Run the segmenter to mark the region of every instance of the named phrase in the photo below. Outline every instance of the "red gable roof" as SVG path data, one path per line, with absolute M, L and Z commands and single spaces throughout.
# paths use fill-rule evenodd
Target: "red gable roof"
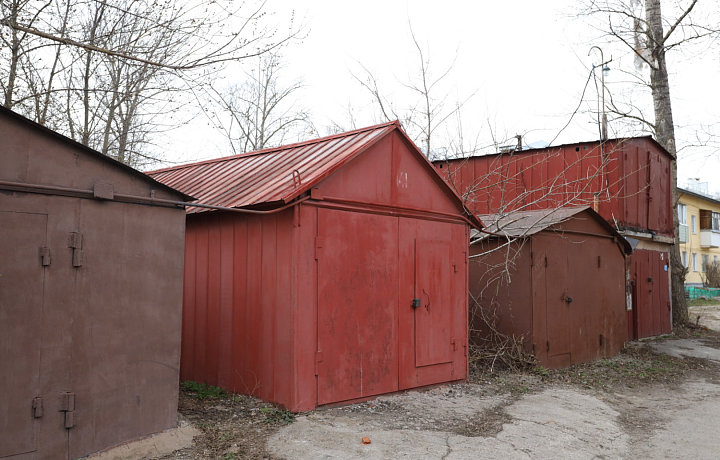
M 153 179 L 198 198 L 199 203 L 228 207 L 243 207 L 272 202 L 287 203 L 311 188 L 321 180 L 348 162 L 388 133 L 399 128 L 399 123 L 395 121 L 366 128 L 304 142 L 273 148 L 147 172 Z M 196 208 L 189 212 L 201 211 Z
M 428 173 L 437 177 L 437 185 L 457 203 L 459 209 L 464 209 L 461 198 L 438 175 L 432 165 L 402 130 L 398 121 L 394 121 L 313 140 L 273 148 L 147 172 L 154 179 L 197 198 L 198 203 L 231 208 L 239 208 L 271 203 L 287 204 L 348 163 L 388 134 L 396 130 L 405 138 L 420 161 L 426 163 Z M 468 211 L 467 216 L 477 227 L 482 225 Z M 187 207 L 189 213 L 202 212 L 200 208 Z

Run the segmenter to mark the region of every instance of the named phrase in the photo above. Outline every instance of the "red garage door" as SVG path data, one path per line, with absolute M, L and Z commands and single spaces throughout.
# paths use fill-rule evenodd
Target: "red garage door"
M 463 293 L 465 289 L 464 266 L 463 253 L 452 250 L 465 242 L 462 238 L 459 244 L 453 241 L 453 231 L 458 225 L 347 211 L 318 209 L 318 347 L 317 364 L 318 386 L 318 405 L 360 398 L 418 386 L 464 378 L 466 366 L 463 347 L 464 333 L 457 333 L 458 325 L 467 322 Z

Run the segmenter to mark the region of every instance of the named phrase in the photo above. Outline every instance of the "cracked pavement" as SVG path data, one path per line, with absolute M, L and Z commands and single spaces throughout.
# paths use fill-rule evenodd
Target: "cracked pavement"
M 269 450 L 277 457 L 296 460 L 311 459 L 444 459 L 448 460 L 479 459 L 527 460 L 556 459 L 717 459 L 720 455 L 720 381 L 709 377 L 690 379 L 677 388 L 665 386 L 629 389 L 620 393 L 602 393 L 587 391 L 574 387 L 552 387 L 538 392 L 521 395 L 484 395 L 481 385 L 467 383 L 380 397 L 357 410 L 351 408 L 320 410 L 299 416 L 295 423 L 281 429 L 268 442 Z M 692 357 L 694 352 L 714 365 L 720 360 L 720 350 L 706 347 L 699 340 L 663 341 L 663 352 Z M 362 436 L 368 436 L 372 442 L 367 445 L 361 443 Z M 481 434 L 474 434 L 464 426 L 470 426 Z

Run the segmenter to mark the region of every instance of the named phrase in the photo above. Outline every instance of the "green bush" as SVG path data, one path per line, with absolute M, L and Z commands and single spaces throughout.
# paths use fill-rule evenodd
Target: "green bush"
M 227 395 L 226 391 L 219 387 L 213 386 L 211 385 L 209 386 L 204 383 L 199 383 L 192 381 L 187 381 L 182 384 L 187 392 L 191 393 L 190 397 L 191 396 L 200 399 L 221 398 Z

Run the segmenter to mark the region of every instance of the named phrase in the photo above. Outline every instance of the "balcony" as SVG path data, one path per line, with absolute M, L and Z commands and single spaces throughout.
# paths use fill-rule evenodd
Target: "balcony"
M 700 231 L 700 244 L 701 248 L 716 248 L 720 247 L 720 231 L 716 230 L 702 229 Z
M 689 234 L 688 225 L 684 224 L 680 224 L 679 227 L 679 242 L 682 243 L 687 243 L 689 240 Z

